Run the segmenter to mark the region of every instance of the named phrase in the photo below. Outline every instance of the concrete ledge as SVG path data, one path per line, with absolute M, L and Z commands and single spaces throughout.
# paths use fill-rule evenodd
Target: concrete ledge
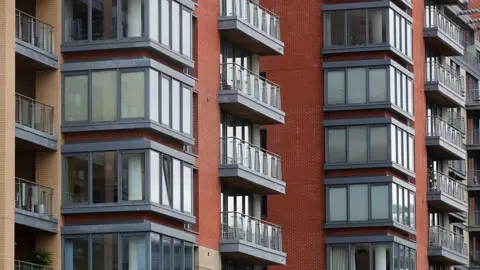
M 54 136 L 34 129 L 20 124 L 15 122 L 15 137 L 17 138 L 36 145 L 46 149 L 56 151 L 57 149 L 57 138 Z
M 224 36 L 228 40 L 235 45 L 241 46 L 245 46 L 248 44 L 252 44 L 250 52 L 265 56 L 266 55 L 284 55 L 284 43 L 274 37 L 269 35 L 242 19 L 236 16 L 220 16 L 218 19 L 218 29 Z
M 328 229 L 345 228 L 353 228 L 374 227 L 393 227 L 403 231 L 409 234 L 416 235 L 416 233 L 415 229 L 409 227 L 396 222 L 389 220 L 391 221 L 375 221 L 353 222 L 328 222 L 328 221 L 324 224 L 324 228 Z
M 468 256 L 466 255 L 461 254 L 454 251 L 441 246 L 428 246 L 428 251 L 427 253 L 430 261 L 436 263 L 436 264 L 457 265 L 464 265 L 468 264 Z
M 453 56 L 459 56 L 463 55 L 464 47 L 459 43 L 453 39 L 444 32 L 437 27 L 423 28 L 423 34 L 425 41 L 427 45 L 437 47 L 434 49 L 440 50 L 442 55 Z
M 188 58 L 175 52 L 169 48 L 157 42 L 146 37 L 141 37 L 137 38 L 134 38 L 119 40 L 91 41 L 79 41 L 70 43 L 66 43 L 62 44 L 61 49 L 62 53 L 74 52 L 89 51 L 111 50 L 122 49 L 147 49 L 159 53 L 167 58 L 176 62 L 177 63 L 187 67 L 194 68 L 194 63 L 193 59 Z
M 219 164 L 219 178 L 227 182 L 233 186 L 235 186 L 251 190 L 259 193 L 260 194 L 285 194 L 286 183 L 282 181 L 255 171 L 238 164 Z
M 395 105 L 389 102 L 384 103 L 380 103 L 362 104 L 353 104 L 331 105 L 325 105 L 322 110 L 328 112 L 343 111 L 362 110 L 389 110 L 398 114 L 412 121 L 415 120 L 414 116 L 406 111 Z
M 464 108 L 466 104 L 465 95 L 461 96 L 454 92 L 450 90 L 448 86 L 438 81 L 431 82 L 425 82 L 425 92 L 428 98 L 435 101 L 435 103 L 448 107 L 460 107 Z
M 244 257 L 248 261 L 257 263 L 263 265 L 286 265 L 286 253 L 251 243 L 247 241 L 238 239 L 239 240 L 220 240 L 220 253 L 224 254 L 227 253 L 239 253 L 239 257 Z
M 41 49 L 31 44 L 26 42 L 19 39 L 15 39 L 15 52 L 29 59 L 32 59 L 43 67 L 49 69 L 58 69 L 58 58 L 56 55 L 48 53 L 48 52 Z
M 63 124 L 61 128 L 61 132 L 74 132 L 97 131 L 114 130 L 137 129 L 150 129 L 163 134 L 177 140 L 193 145 L 195 142 L 194 138 L 176 131 L 170 128 L 153 121 L 149 120 L 140 120 L 138 121 L 124 121 L 97 123 L 68 124 Z
M 389 44 L 382 44 L 378 45 L 353 46 L 349 47 L 345 46 L 333 47 L 327 47 L 322 50 L 322 54 L 337 54 L 350 53 L 371 52 L 376 52 L 380 51 L 385 52 L 390 52 L 394 54 L 407 63 L 413 65 L 413 59 L 404 54 L 394 47 Z
M 356 169 L 360 169 L 383 168 L 391 168 L 399 172 L 408 177 L 415 178 L 415 173 L 393 162 L 389 161 L 384 161 L 386 162 L 364 163 L 356 163 L 358 164 L 352 163 L 330 164 L 324 164 L 324 170 L 337 170 Z
M 451 143 L 443 138 L 439 136 L 426 136 L 426 141 L 427 151 L 428 151 L 438 157 L 443 159 L 454 160 L 466 160 L 467 151 Z
M 63 205 L 61 208 L 61 215 L 78 214 L 97 213 L 120 212 L 152 212 L 172 218 L 178 220 L 195 224 L 196 220 L 195 216 L 180 212 L 168 207 L 154 203 L 144 202 L 138 203 L 102 204 L 94 204 L 90 205 L 80 204 Z
M 442 210 L 446 212 L 465 212 L 468 210 L 467 203 L 457 199 L 443 192 L 439 191 L 427 191 L 427 203 L 436 208 Z
M 285 124 L 285 113 L 282 111 L 274 107 L 253 98 L 243 93 L 236 91 L 230 91 L 219 91 L 219 102 L 220 106 L 225 105 L 236 104 L 244 109 L 237 110 L 233 110 L 232 114 L 236 111 L 240 114 L 249 114 L 250 111 L 250 115 L 251 120 L 258 124 Z M 224 106 L 222 107 L 227 107 L 226 110 L 233 109 L 232 107 Z
M 58 229 L 58 220 L 54 217 L 47 216 L 32 212 L 16 208 L 15 209 L 15 223 L 18 224 L 39 230 L 53 233 L 57 233 Z

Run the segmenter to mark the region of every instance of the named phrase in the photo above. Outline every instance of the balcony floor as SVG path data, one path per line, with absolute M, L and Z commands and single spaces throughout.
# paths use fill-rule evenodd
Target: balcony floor
M 15 128 L 16 146 L 22 149 L 26 149 L 32 151 L 57 151 L 57 138 L 54 136 L 44 132 L 39 131 L 29 127 L 16 123 Z
M 425 44 L 430 47 L 435 51 L 443 55 L 448 56 L 459 56 L 463 55 L 464 48 L 462 45 L 451 38 L 437 27 L 430 27 L 428 28 L 424 28 L 423 32 L 424 36 Z
M 54 217 L 47 216 L 40 214 L 20 209 L 15 208 L 15 223 L 32 229 L 34 230 L 43 231 L 54 233 L 57 233 L 58 229 L 58 220 Z
M 437 191 L 427 191 L 427 202 L 429 206 L 429 207 L 445 212 L 466 212 L 467 210 L 467 204 L 466 202 L 462 202 L 448 195 L 443 192 Z
M 286 253 L 272 249 L 264 247 L 260 245 L 254 244 L 244 240 L 220 240 L 220 253 L 224 256 L 234 260 L 238 260 L 246 263 L 265 266 L 270 265 L 286 265 Z
M 429 100 L 433 101 L 433 103 L 441 105 L 445 107 L 460 107 L 465 108 L 465 97 L 460 96 L 454 92 L 450 91 L 449 87 L 442 83 L 437 81 L 431 82 L 425 82 L 425 94 Z
M 243 166 L 235 164 L 223 164 L 219 166 L 219 178 L 230 186 L 239 188 L 250 191 L 256 194 L 285 194 L 285 189 L 286 183 L 282 181 L 247 168 Z
M 31 69 L 58 69 L 58 59 L 56 55 L 48 53 L 48 52 L 36 47 L 31 44 L 19 39 L 16 39 L 15 49 L 16 53 L 16 65 L 18 66 L 25 67 Z
M 426 145 L 428 153 L 440 159 L 455 160 L 462 160 L 466 159 L 466 150 L 463 149 L 439 136 L 426 136 Z
M 464 265 L 468 264 L 468 257 L 465 255 L 458 253 L 446 248 L 439 246 L 429 246 L 428 249 L 428 257 L 431 264 L 444 265 Z

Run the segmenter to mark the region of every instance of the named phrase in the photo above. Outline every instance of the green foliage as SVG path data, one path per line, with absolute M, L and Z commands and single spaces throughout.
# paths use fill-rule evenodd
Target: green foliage
M 36 264 L 47 266 L 52 264 L 52 258 L 53 254 L 52 253 L 47 251 L 43 251 L 37 250 L 38 251 L 34 251 L 32 255 L 32 262 Z

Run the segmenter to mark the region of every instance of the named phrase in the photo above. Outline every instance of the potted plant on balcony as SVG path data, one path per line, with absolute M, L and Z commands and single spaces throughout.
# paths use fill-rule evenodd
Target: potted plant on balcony
M 34 211 L 39 214 L 44 215 L 45 213 L 45 203 L 44 205 L 46 195 L 45 192 L 46 191 L 42 191 L 40 195 L 40 198 L 38 203 L 34 205 Z
M 52 252 L 37 250 L 33 252 L 32 257 L 32 262 L 36 264 L 44 266 L 48 266 L 52 264 Z

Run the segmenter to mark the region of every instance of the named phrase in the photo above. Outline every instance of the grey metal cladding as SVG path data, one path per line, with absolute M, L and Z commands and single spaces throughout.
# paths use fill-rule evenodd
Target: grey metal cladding
M 323 181 L 325 186 L 340 185 L 356 184 L 363 183 L 394 183 L 403 187 L 411 191 L 416 192 L 416 186 L 413 184 L 404 181 L 394 176 L 360 176 L 362 177 L 354 176 L 349 177 L 327 178 Z
M 414 74 L 404 67 L 397 62 L 391 59 L 369 59 L 367 60 L 343 61 L 323 62 L 323 68 L 326 69 L 347 68 L 349 67 L 382 66 L 387 66 L 389 65 L 394 67 L 409 77 L 409 78 L 414 79 Z
M 129 220 L 130 221 L 117 221 L 114 223 L 88 224 L 83 224 L 69 225 L 62 227 L 61 232 L 62 236 L 73 235 L 85 234 L 104 233 L 124 233 L 147 232 L 155 232 L 160 234 L 169 236 L 189 242 L 194 243 L 196 242 L 196 236 L 187 232 L 169 227 L 153 222 L 146 220 L 138 220 L 133 222 Z
M 61 65 L 61 72 L 67 72 L 84 71 L 93 70 L 116 69 L 129 68 L 152 68 L 160 72 L 184 83 L 192 87 L 196 86 L 195 85 L 195 79 L 185 74 L 175 70 L 159 62 L 149 58 L 143 57 L 144 58 L 121 59 L 104 60 L 100 61 L 76 62 L 68 62 Z
M 354 118 L 338 119 L 334 119 L 324 120 L 323 124 L 326 127 L 342 126 L 357 125 L 366 125 L 387 124 L 393 124 L 397 126 L 412 135 L 415 135 L 415 130 L 412 128 L 393 118 L 383 117 L 372 117 L 370 118 Z
M 31 128 L 15 122 L 15 137 L 22 140 L 38 145 L 50 150 L 57 151 L 57 137 Z
M 195 164 L 196 157 L 192 155 L 185 152 L 179 151 L 151 140 L 143 139 L 138 139 L 134 140 L 125 140 L 107 141 L 103 141 L 84 143 L 74 143 L 64 144 L 62 147 L 62 154 L 79 153 L 101 151 L 131 150 L 150 149 L 166 154 L 191 164 Z
M 46 52 L 29 43 L 23 41 L 18 39 L 16 39 L 15 49 L 16 53 L 18 53 L 26 57 L 34 60 L 42 64 L 43 65 L 53 69 L 57 69 L 58 67 L 58 60 L 57 56 Z
M 58 221 L 55 217 L 51 217 L 34 213 L 27 211 L 21 209 L 15 208 L 15 223 L 25 226 L 53 233 L 56 233 L 58 229 Z
M 363 235 L 359 236 L 345 236 L 325 237 L 325 244 L 337 244 L 360 243 L 368 243 L 389 242 L 395 242 L 401 244 L 410 248 L 416 249 L 416 243 L 412 242 L 396 236 L 390 235 Z

